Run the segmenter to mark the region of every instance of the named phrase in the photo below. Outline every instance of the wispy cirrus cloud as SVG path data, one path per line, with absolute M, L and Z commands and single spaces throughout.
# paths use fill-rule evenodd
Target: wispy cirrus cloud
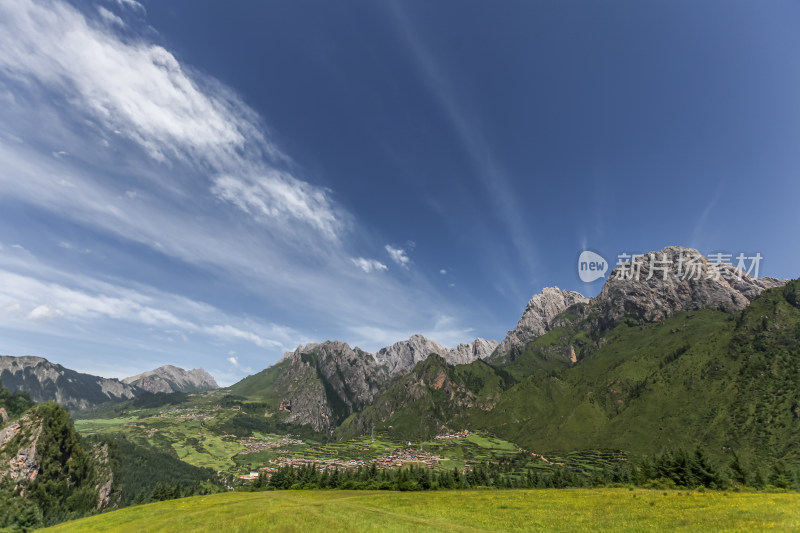
M 147 12 L 146 11 L 145 7 L 140 3 L 135 0 L 108 0 L 114 2 L 120 6 L 137 12 L 143 13 Z
M 105 320 L 120 321 L 170 331 L 178 330 L 186 334 L 195 334 L 225 340 L 243 340 L 262 348 L 288 349 L 300 334 L 288 328 L 266 324 L 234 325 L 228 322 L 242 320 L 229 317 L 213 307 L 173 295 L 155 292 L 145 293 L 89 279 L 80 280 L 85 288 L 73 288 L 0 269 L 0 308 L 5 324 L 14 323 L 19 327 L 39 329 L 41 324 L 25 324 L 25 322 L 60 321 L 90 324 Z
M 105 22 L 121 27 L 125 27 L 125 23 L 121 18 L 102 6 L 97 6 L 97 11 L 100 16 Z
M 148 336 L 169 342 L 187 336 L 255 346 L 276 358 L 285 347 L 312 340 L 303 332 L 344 337 L 353 323 L 385 332 L 384 344 L 398 340 L 391 325 L 406 324 L 410 332 L 433 321 L 448 305 L 425 278 L 402 279 L 362 274 L 389 271 L 385 263 L 367 257 L 376 251 L 356 245 L 371 240 L 328 188 L 304 178 L 291 158 L 283 152 L 259 116 L 228 87 L 186 65 L 162 45 L 153 42 L 153 31 L 137 34 L 129 23 L 123 31 L 112 15 L 127 23 L 126 13 L 144 14 L 144 8 L 131 0 L 120 0 L 116 13 L 79 9 L 62 1 L 0 0 L 0 98 L 9 104 L 0 107 L 0 206 L 26 207 L 54 221 L 46 236 L 62 254 L 74 249 L 58 245 L 75 237 L 61 231 L 64 226 L 81 228 L 87 238 L 73 247 L 84 250 L 115 244 L 113 261 L 79 263 L 90 272 L 70 278 L 67 272 L 34 275 L 25 260 L 3 272 L 18 288 L 0 293 L 9 321 L 22 330 L 74 336 L 77 328 L 93 331 L 106 343 L 120 343 L 101 331 L 110 323 L 125 325 L 125 339 Z M 186 295 L 174 294 L 168 280 L 178 278 L 177 271 L 196 277 L 196 286 L 182 282 Z M 411 262 L 405 249 L 385 247 L 392 260 L 406 270 Z M 65 258 L 52 251 L 38 258 L 43 263 L 64 264 Z M 126 281 L 97 287 L 86 280 L 119 279 L 127 275 Z M 238 308 L 257 309 L 256 318 L 245 318 Z M 225 288 L 218 293 L 198 289 L 211 283 Z M 162 266 L 141 259 L 143 249 Z M 41 246 L 41 234 L 27 235 Z
M 248 180 L 231 176 L 220 176 L 215 178 L 212 192 L 219 198 L 235 205 L 246 213 L 259 219 L 263 217 L 269 219 L 268 223 L 294 218 L 318 230 L 321 235 L 332 239 L 336 238 L 343 224 L 327 194 L 323 191 L 297 179 L 285 172 L 274 171 Z
M 392 246 L 387 244 L 384 248 L 394 262 L 403 268 L 408 270 L 410 263 L 410 259 L 407 254 L 405 250 L 401 248 Z
M 519 260 L 532 275 L 538 265 L 534 236 L 527 229 L 520 205 L 511 186 L 511 176 L 506 172 L 479 124 L 474 108 L 470 106 L 462 91 L 446 75 L 446 70 L 410 19 L 402 3 L 390 3 L 390 7 L 398 26 L 398 32 L 413 55 L 427 87 L 460 143 L 465 156 L 471 160 L 475 168 L 474 176 L 486 192 L 486 198 L 493 206 L 493 212 L 498 214 Z M 491 270 L 496 278 L 506 270 L 502 262 L 495 260 L 500 254 L 484 254 L 484 258 L 492 261 Z M 505 275 L 507 288 L 518 295 L 521 291 L 510 276 Z M 497 239 L 488 237 L 481 241 L 494 244 Z M 521 292 L 527 295 L 528 286 Z
M 358 257 L 360 258 L 351 258 L 352 263 L 366 273 L 376 272 L 380 271 L 384 271 L 388 269 L 386 265 L 377 260 Z

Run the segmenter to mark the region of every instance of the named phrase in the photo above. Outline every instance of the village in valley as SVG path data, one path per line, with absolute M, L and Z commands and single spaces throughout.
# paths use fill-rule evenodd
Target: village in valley
M 378 457 L 370 458 L 352 459 L 317 457 L 298 457 L 290 455 L 284 455 L 269 461 L 269 464 L 239 476 L 242 481 L 251 481 L 257 479 L 260 472 L 264 472 L 268 477 L 279 468 L 286 467 L 299 467 L 313 465 L 321 472 L 337 469 L 342 470 L 356 470 L 374 465 L 377 470 L 389 470 L 412 465 L 425 468 L 434 469 L 440 467 L 444 461 L 449 459 L 413 446 L 409 441 L 406 447 L 399 447 L 387 454 Z M 247 447 L 240 455 L 296 444 L 302 444 L 302 441 L 285 437 L 277 441 L 272 440 L 268 441 L 252 437 L 240 442 Z M 468 429 L 459 432 L 439 434 L 434 437 L 435 441 L 446 440 L 462 439 L 472 435 Z

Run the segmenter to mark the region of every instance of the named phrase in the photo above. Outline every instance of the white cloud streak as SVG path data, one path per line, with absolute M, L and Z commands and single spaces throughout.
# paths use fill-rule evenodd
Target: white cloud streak
M 97 10 L 102 19 L 111 24 L 121 27 L 125 27 L 124 21 L 119 17 L 102 6 L 98 6 Z
M 407 254 L 405 250 L 401 248 L 396 248 L 392 246 L 387 244 L 385 247 L 385 249 L 393 261 L 403 268 L 408 269 L 410 264 L 410 259 Z
M 135 0 L 114 0 L 119 7 L 127 8 L 141 13 L 145 13 L 146 11 L 145 7 L 140 3 Z
M 273 171 L 265 175 L 253 179 L 247 180 L 231 176 L 220 176 L 215 179 L 212 191 L 217 197 L 235 205 L 243 211 L 257 218 L 264 217 L 279 221 L 294 217 L 316 229 L 324 236 L 335 239 L 342 224 L 337 218 L 329 198 L 323 191 L 297 179 L 284 172 Z
M 203 335 L 223 340 L 243 340 L 262 348 L 286 349 L 300 335 L 288 328 L 274 325 L 255 324 L 238 326 L 229 323 L 232 319 L 213 307 L 173 295 L 152 292 L 147 294 L 87 278 L 71 278 L 75 281 L 79 281 L 83 288 L 72 288 L 59 283 L 46 281 L 0 269 L 0 306 L 6 325 L 13 323 L 25 329 L 41 329 L 43 321 L 50 323 L 60 321 L 89 324 L 110 320 L 125 322 L 141 328 L 155 328 L 165 331 L 178 330 L 185 333 Z M 278 339 L 272 338 L 268 334 L 277 335 Z
M 427 47 L 404 10 L 402 3 L 390 3 L 391 7 L 403 38 L 416 59 L 421 73 L 457 137 L 462 144 L 464 153 L 473 160 L 476 170 L 475 175 L 481 183 L 494 207 L 493 212 L 498 213 L 510 239 L 521 261 L 532 275 L 538 263 L 533 237 L 526 229 L 519 203 L 515 198 L 506 173 L 474 119 L 476 114 L 464 104 L 465 100 L 445 75 L 446 70 Z M 491 266 L 495 276 L 502 271 L 503 265 L 496 263 Z M 490 258 L 498 254 L 485 254 Z
M 360 258 L 351 258 L 352 263 L 366 273 L 385 271 L 389 268 L 386 265 L 377 260 L 358 257 Z
M 9 105 L 0 106 L 0 199 L 46 211 L 50 216 L 106 234 L 126 244 L 135 243 L 244 290 L 273 317 L 295 312 L 309 329 L 318 325 L 340 332 L 354 323 L 384 329 L 393 324 L 423 325 L 433 312 L 448 307 L 427 280 L 414 276 L 412 285 L 387 276 L 363 276 L 361 272 L 386 272 L 387 265 L 351 249 L 361 238 L 352 216 L 336 204 L 329 190 L 301 179 L 293 162 L 274 144 L 257 114 L 221 83 L 182 64 L 166 48 L 134 36 L 114 34 L 118 25 L 107 25 L 94 10 L 87 16 L 65 2 L 0 0 L 0 94 Z M 72 279 L 66 284 L 27 274 L 23 264 L 12 275 L 31 293 L 3 291 L 0 309 L 17 306 L 15 322 L 22 329 L 80 322 L 116 320 L 153 328 L 170 327 L 184 333 L 245 342 L 272 349 L 309 340 L 295 330 L 274 325 L 270 319 L 257 323 L 228 318 L 219 310 L 197 313 L 191 298 L 174 305 L 157 305 L 178 298 L 147 285 L 130 294 Z M 411 262 L 404 249 L 385 246 L 392 260 L 407 270 Z M 133 0 L 119 0 L 119 4 L 141 13 L 143 8 Z M 142 300 L 143 294 L 159 295 L 152 301 Z M 66 152 L 68 157 L 53 158 L 53 153 Z M 53 234 L 54 242 L 71 237 Z M 27 320 L 30 314 L 47 320 Z

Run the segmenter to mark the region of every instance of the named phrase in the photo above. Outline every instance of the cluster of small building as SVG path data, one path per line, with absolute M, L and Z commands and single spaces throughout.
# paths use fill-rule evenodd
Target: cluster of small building
M 403 465 L 412 463 L 418 466 L 424 466 L 428 468 L 436 468 L 443 460 L 447 460 L 419 449 L 407 448 L 405 449 L 399 448 L 387 456 L 381 457 L 374 460 L 379 470 L 390 469 L 403 466 Z
M 206 411 L 200 411 L 196 408 L 175 409 L 163 411 L 160 412 L 159 417 L 163 418 L 168 416 L 172 418 L 176 418 L 192 420 L 201 420 L 205 421 L 214 419 L 216 417 L 212 414 L 210 414 Z M 217 409 L 213 409 L 212 412 L 216 410 Z
M 430 468 L 435 468 L 445 459 L 421 450 L 411 448 L 405 449 L 399 448 L 387 456 L 366 460 L 351 460 L 316 458 L 312 459 L 297 457 L 283 456 L 271 461 L 272 467 L 262 467 L 260 471 L 274 471 L 275 467 L 283 467 L 287 466 L 298 467 L 308 465 L 315 465 L 321 472 L 330 469 L 356 470 L 361 467 L 375 465 L 380 470 L 387 470 L 403 466 L 407 464 L 413 464 Z
M 189 408 L 179 408 L 168 410 L 160 411 L 160 416 L 169 415 L 175 415 L 185 413 L 190 413 L 198 411 L 198 408 L 194 407 Z
M 250 437 L 247 439 L 239 441 L 241 445 L 245 446 L 245 450 L 238 453 L 242 455 L 248 454 L 295 444 L 303 444 L 302 440 L 288 438 L 288 437 L 281 438 L 280 440 L 265 440 L 254 437 Z
M 448 434 L 437 435 L 433 438 L 437 440 L 454 439 L 467 438 L 471 433 L 469 430 L 462 430 L 464 431 Z

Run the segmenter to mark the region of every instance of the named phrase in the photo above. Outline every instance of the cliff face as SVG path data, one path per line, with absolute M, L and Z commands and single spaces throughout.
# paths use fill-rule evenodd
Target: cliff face
M 435 353 L 451 364 L 462 364 L 488 357 L 496 347 L 497 342 L 478 339 L 471 343 L 463 343 L 450 350 L 420 335 L 416 335 L 405 341 L 396 343 L 373 354 L 339 341 L 330 341 L 320 344 L 314 343 L 298 347 L 294 352 L 287 352 L 277 364 L 232 386 L 231 393 L 250 397 L 272 400 L 286 420 L 293 423 L 310 426 L 317 431 L 331 431 L 346 418 L 372 404 L 396 378 L 411 371 L 415 365 Z
M 114 505 L 117 500 L 112 488 L 114 478 L 109 459 L 108 446 L 99 444 L 89 448 L 80 441 L 68 413 L 52 401 L 35 406 L 0 429 L 0 485 L 17 499 L 24 500 L 39 508 L 43 521 L 42 525 L 62 520 L 64 509 L 79 516 Z
M 785 285 L 789 281 L 766 277 L 758 278 L 737 270 L 733 265 L 726 263 L 714 263 L 694 249 L 675 246 L 671 246 L 658 251 L 650 252 L 625 265 L 617 266 L 610 274 L 600 294 L 592 300 L 591 305 L 599 310 L 603 325 L 613 325 L 626 315 L 647 322 L 660 321 L 678 311 L 708 308 L 731 312 L 743 309 L 766 289 Z
M 493 356 L 494 362 L 506 362 L 513 358 L 514 352 L 554 328 L 570 321 L 559 314 L 570 308 L 578 318 L 592 317 L 593 328 L 604 329 L 612 327 L 626 316 L 645 322 L 658 322 L 679 311 L 709 308 L 731 312 L 743 309 L 766 289 L 785 285 L 789 281 L 767 277 L 757 278 L 738 270 L 730 263 L 715 263 L 694 249 L 671 245 L 659 251 L 650 252 L 612 270 L 599 295 L 590 299 L 575 292 L 549 288 L 532 297 L 517 325 L 499 345 Z
M 43 358 L 28 356 L 22 357 L 0 356 L 0 383 L 13 392 L 20 391 L 28 392 L 35 402 L 55 401 L 70 410 L 78 410 L 94 406 L 107 401 L 116 401 L 129 399 L 134 397 L 140 392 L 132 386 L 115 379 L 109 379 L 77 372 L 52 363 Z
M 443 347 L 438 343 L 421 335 L 414 335 L 410 338 L 381 349 L 375 355 L 376 361 L 387 369 L 390 375 L 395 375 L 411 371 L 418 363 L 427 359 L 430 354 L 439 354 L 448 364 L 467 364 L 479 359 L 483 359 L 489 356 L 497 346 L 497 342 L 477 339 L 471 343 L 463 343 L 452 349 Z
M 449 364 L 468 364 L 476 360 L 486 360 L 494 351 L 498 346 L 498 342 L 494 340 L 487 340 L 479 338 L 471 343 L 460 343 L 454 348 L 448 350 L 446 354 L 441 354 Z
M 557 316 L 570 307 L 576 304 L 585 304 L 590 300 L 577 292 L 561 290 L 557 287 L 546 287 L 540 294 L 534 295 L 528 303 L 516 327 L 510 331 L 494 352 L 500 356 L 510 353 L 513 349 L 523 348 L 526 344 L 550 330 Z
M 310 344 L 298 347 L 294 352 L 287 352 L 279 363 L 234 385 L 230 390 L 235 394 L 270 399 L 275 402 L 279 410 L 289 422 L 310 426 L 317 431 L 329 431 L 348 416 L 370 404 L 384 388 L 389 379 L 388 373 L 377 364 L 373 355 L 338 341 L 331 341 L 320 344 Z
M 131 385 L 148 392 L 154 393 L 191 392 L 200 392 L 219 388 L 214 378 L 202 368 L 187 370 L 171 365 L 165 365 L 156 369 L 123 379 L 123 383 Z
M 14 485 L 18 486 L 22 483 L 29 483 L 34 481 L 39 473 L 39 462 L 37 456 L 37 444 L 42 431 L 42 421 L 30 415 L 23 415 L 20 419 L 9 424 L 0 431 L 0 480 L 9 479 Z

